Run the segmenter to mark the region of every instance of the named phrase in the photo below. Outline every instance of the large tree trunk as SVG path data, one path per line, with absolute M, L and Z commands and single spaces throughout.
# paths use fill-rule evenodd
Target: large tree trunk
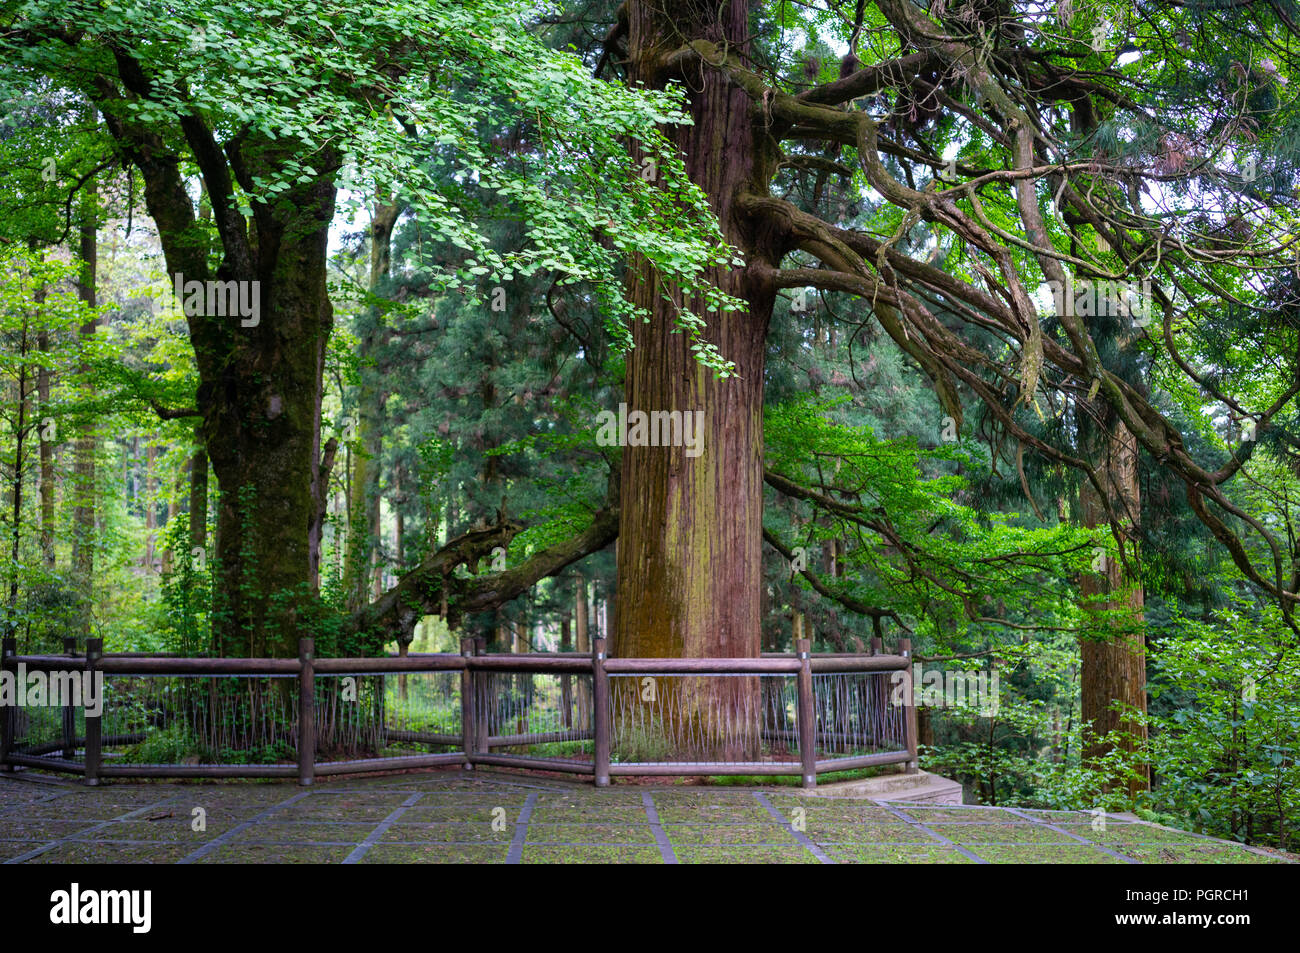
M 120 108 L 121 90 L 104 78 L 95 85 L 105 123 L 124 154 L 144 175 L 146 207 L 157 228 L 172 281 L 234 282 L 242 304 L 256 304 L 255 315 L 201 307 L 185 309 L 200 380 L 196 397 L 204 445 L 220 490 L 216 524 L 214 647 L 218 653 L 294 655 L 301 632 L 297 608 L 315 597 L 319 570 L 321 513 L 324 499 L 320 433 L 323 368 L 333 317 L 326 284 L 328 231 L 334 210 L 339 154 L 329 146 L 310 156 L 313 172 L 266 200 L 253 201 L 248 218 L 240 211 L 236 184 L 245 194 L 261 194 L 260 180 L 273 180 L 304 156 L 298 143 L 242 133 L 224 141 L 195 113 L 182 120 L 186 139 L 201 173 L 223 253 L 216 274 L 178 158 L 154 131 Z M 133 59 L 120 56 L 118 78 L 127 92 L 144 98 L 151 95 L 148 77 Z
M 626 396 L 628 411 L 702 411 L 702 453 L 690 457 L 683 446 L 624 447 L 622 460 L 621 513 L 613 651 L 618 656 L 673 657 L 685 656 L 754 657 L 760 652 L 761 520 L 763 489 L 762 405 L 765 339 L 775 293 L 746 269 L 717 270 L 710 275 L 719 287 L 749 304 L 746 312 L 709 316 L 707 337 L 736 367 L 736 375 L 721 381 L 695 360 L 687 335 L 674 332 L 673 308 L 662 299 L 664 288 L 642 263 L 634 263 L 630 279 L 632 300 L 652 316 L 632 326 L 634 346 L 627 361 Z M 732 203 L 743 188 L 765 191 L 766 171 L 754 171 L 764 161 L 751 119 L 752 101 L 717 70 L 693 71 L 688 87 L 694 124 L 665 130 L 684 157 L 689 175 L 707 194 L 728 241 L 745 252 L 746 261 L 774 261 Z M 629 4 L 629 81 L 657 88 L 671 78 L 667 54 L 700 37 L 742 49 L 749 31 L 747 2 L 704 3 L 679 1 Z M 674 707 L 689 724 L 689 708 L 701 717 L 712 706 L 714 715 L 758 711 L 753 679 L 660 679 L 658 692 L 662 712 Z M 732 757 L 755 753 L 720 749 L 712 753 Z M 700 301 L 686 301 L 688 308 L 704 314 Z M 680 292 L 667 289 L 680 302 Z
M 1115 613 L 1107 621 L 1097 621 L 1106 638 L 1085 638 L 1081 644 L 1081 689 L 1084 762 L 1094 764 L 1113 749 L 1101 739 L 1108 731 L 1121 730 L 1133 739 L 1121 747 L 1130 752 L 1146 740 L 1146 728 L 1112 707 L 1117 703 L 1145 714 L 1147 710 L 1145 645 L 1140 629 L 1144 600 L 1140 583 L 1125 576 L 1123 563 L 1117 558 L 1106 557 L 1100 573 L 1083 574 L 1080 592 L 1090 613 Z M 1105 423 L 1087 428 L 1092 432 L 1093 460 L 1117 519 L 1129 561 L 1137 558 L 1133 521 L 1140 517 L 1140 499 L 1137 440 L 1122 424 L 1108 415 Z M 1091 483 L 1085 482 L 1080 491 L 1081 520 L 1088 529 L 1108 524 L 1105 507 Z M 1150 780 L 1145 777 L 1125 782 L 1131 796 L 1147 788 Z
M 333 318 L 326 287 L 327 230 L 333 213 L 335 188 L 327 178 L 290 190 L 286 198 L 256 212 L 257 251 L 252 278 L 260 281 L 261 309 L 257 326 L 245 327 L 239 318 L 208 318 L 207 335 L 224 345 L 215 355 L 196 345 L 201 379 L 198 394 L 204 441 L 220 490 L 216 532 L 217 585 L 220 596 L 218 652 L 292 656 L 300 634 L 294 607 L 313 597 L 319 566 L 319 541 L 311 531 L 319 499 L 321 392 L 325 349 Z

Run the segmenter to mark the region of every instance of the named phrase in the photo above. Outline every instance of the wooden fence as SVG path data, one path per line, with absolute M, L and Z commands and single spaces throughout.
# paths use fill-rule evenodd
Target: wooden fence
M 84 656 L 68 641 L 65 656 L 16 655 L 15 639 L 6 638 L 0 650 L 0 670 L 17 673 L 77 674 L 138 687 L 167 680 L 165 693 L 194 700 L 212 718 L 219 688 L 245 681 L 250 706 L 279 714 L 263 718 L 281 726 L 263 732 L 294 752 L 268 763 L 130 763 L 112 751 L 144 742 L 152 732 L 192 730 L 180 701 L 140 705 L 153 720 L 105 736 L 106 689 L 96 715 L 85 706 L 62 705 L 57 726 L 47 717 L 48 738 L 33 738 L 19 723 L 20 706 L 0 706 L 0 770 L 28 767 L 81 775 L 90 786 L 105 778 L 294 778 L 306 786 L 319 776 L 452 765 L 485 765 L 567 772 L 591 777 L 598 787 L 617 776 L 796 775 L 807 788 L 828 772 L 902 763 L 909 773 L 917 770 L 917 728 L 910 640 L 902 639 L 896 654 L 884 654 L 877 639 L 870 654 L 811 654 L 808 640 L 799 640 L 796 652 L 749 658 L 608 658 L 604 639 L 595 639 L 593 653 L 487 655 L 483 638 L 463 639 L 461 654 L 421 654 L 375 658 L 316 658 L 313 639 L 301 639 L 298 658 L 202 658 L 102 652 L 102 639 L 88 639 Z M 338 679 L 375 678 L 365 729 L 374 733 L 376 751 L 404 745 L 451 749 L 374 757 L 332 757 L 322 752 L 333 745 Z M 425 725 L 393 726 L 384 706 L 395 706 L 394 676 L 405 699 L 408 680 L 436 673 L 455 673 L 441 682 L 458 729 L 429 731 Z M 584 749 L 561 756 L 538 756 L 517 749 L 560 745 Z M 544 707 L 561 722 L 539 728 L 535 715 Z M 549 695 L 533 690 L 538 676 L 554 679 Z M 688 734 L 703 757 L 681 752 Z M 131 693 L 125 687 L 116 697 L 119 708 Z M 528 688 L 511 693 L 516 678 Z

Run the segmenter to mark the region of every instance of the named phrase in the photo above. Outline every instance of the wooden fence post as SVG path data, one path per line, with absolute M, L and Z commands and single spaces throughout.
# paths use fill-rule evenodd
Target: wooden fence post
M 463 770 L 473 770 L 472 756 L 476 753 L 476 728 L 477 718 L 475 700 L 475 673 L 467 667 L 461 671 L 462 741 L 464 755 Z M 460 641 L 461 657 L 473 657 L 475 653 L 475 639 L 471 637 L 463 637 Z
M 905 770 L 907 774 L 916 774 L 919 770 L 918 735 L 917 713 L 912 662 L 912 639 L 904 637 L 899 641 L 899 654 L 905 659 L 904 700 L 904 732 L 907 751 L 909 755 Z
M 609 695 L 609 679 L 605 668 L 606 654 L 606 638 L 598 637 L 593 640 L 593 654 L 592 659 L 593 677 L 594 781 L 596 787 L 607 787 L 610 781 L 611 734 L 610 730 L 611 702 Z
M 76 754 L 75 711 L 70 698 L 65 698 L 61 713 L 62 743 L 63 743 L 62 756 L 65 760 L 72 760 Z M 65 654 L 71 659 L 77 658 L 77 639 L 73 637 L 63 637 L 63 643 Z
M 817 781 L 816 758 L 816 738 L 815 705 L 811 667 L 811 640 L 799 638 L 796 642 L 796 652 L 801 664 L 797 677 L 797 725 L 802 775 L 802 787 L 815 788 Z
M 314 694 L 314 638 L 307 637 L 299 639 L 299 694 L 298 717 L 299 722 L 298 739 L 298 773 L 300 786 L 310 786 L 314 780 L 316 736 Z
M 0 771 L 7 772 L 12 772 L 15 766 L 8 764 L 8 755 L 15 741 L 16 721 L 16 705 L 0 705 Z M 8 660 L 16 656 L 16 637 L 6 635 L 0 643 L 0 659 Z
M 84 783 L 89 786 L 97 786 L 99 782 L 99 773 L 102 760 L 102 724 L 103 710 L 108 704 L 105 679 L 98 693 L 99 715 L 92 716 L 87 708 L 85 727 Z M 88 638 L 86 642 L 85 667 L 91 686 L 95 685 L 95 671 L 103 651 L 103 638 Z

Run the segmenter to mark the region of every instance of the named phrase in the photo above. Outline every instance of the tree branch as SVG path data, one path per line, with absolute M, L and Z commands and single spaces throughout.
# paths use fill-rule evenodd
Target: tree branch
M 446 596 L 446 624 L 455 629 L 466 614 L 492 610 L 523 594 L 540 580 L 558 573 L 575 562 L 606 547 L 617 537 L 619 524 L 618 508 L 610 507 L 598 511 L 590 525 L 575 536 L 540 551 L 514 569 L 466 577 L 453 575 L 461 565 L 476 573 L 479 561 L 489 556 L 496 547 L 506 547 L 523 528 L 521 524 L 505 521 L 485 530 L 473 530 L 451 540 L 377 600 L 347 619 L 344 626 L 346 633 L 379 632 L 387 638 L 407 638 L 421 616 L 440 613 Z

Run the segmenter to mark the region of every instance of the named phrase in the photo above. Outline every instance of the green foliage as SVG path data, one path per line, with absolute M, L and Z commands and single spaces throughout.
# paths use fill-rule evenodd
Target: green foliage
M 1151 692 L 1154 706 L 1167 701 L 1151 719 L 1151 759 L 1159 779 L 1149 805 L 1155 811 L 1190 819 L 1200 831 L 1250 842 L 1285 847 L 1296 844 L 1295 832 L 1300 826 L 1300 764 L 1297 759 L 1300 732 L 1300 661 L 1294 639 L 1275 608 L 1238 604 L 1217 612 L 1207 621 L 1178 615 L 1154 645 Z
M 675 317 L 704 369 L 726 376 L 729 359 L 710 344 L 705 321 L 736 305 L 707 281 L 709 269 L 735 263 L 704 198 L 656 126 L 689 122 L 681 87 L 654 93 L 592 78 L 592 51 L 577 52 L 590 21 L 522 0 L 381 1 L 358 10 L 312 0 L 243 6 L 176 0 L 162 17 L 146 3 L 1 3 L 0 178 L 5 186 L 0 228 L 0 468 L 7 492 L 0 563 L 0 626 L 30 650 L 55 649 L 85 622 L 114 649 L 227 652 L 212 632 L 257 629 L 254 619 L 229 620 L 220 564 L 189 558 L 185 469 L 196 445 L 195 417 L 160 420 L 158 410 L 199 406 L 191 330 L 175 311 L 154 232 L 140 228 L 140 182 L 101 119 L 142 124 L 157 135 L 189 188 L 200 168 L 184 124 L 199 118 L 221 148 L 245 147 L 267 159 L 232 189 L 239 214 L 251 218 L 305 184 L 342 187 L 330 289 L 337 322 L 325 352 L 322 436 L 339 440 L 321 546 L 321 582 L 269 594 L 267 640 L 287 646 L 311 635 L 320 655 L 379 655 L 391 635 L 348 628 L 343 558 L 359 541 L 374 552 L 380 590 L 457 535 L 505 514 L 526 524 L 506 554 L 510 567 L 586 528 L 622 465 L 618 451 L 594 444 L 595 415 L 621 401 L 632 321 L 623 265 L 638 262 L 703 306 Z M 1098 550 L 1117 558 L 1109 527 L 1079 528 L 1079 476 L 1012 437 L 967 389 L 961 431 L 900 339 L 882 330 L 878 301 L 825 290 L 797 311 L 783 291 L 771 321 L 764 384 L 765 467 L 776 483 L 765 498 L 765 527 L 784 548 L 803 547 L 816 585 L 773 546 L 764 551 L 764 648 L 787 648 L 797 612 L 825 650 L 908 636 L 941 667 L 999 666 L 999 711 L 933 710 L 925 766 L 960 778 L 980 801 L 1038 807 L 1128 809 L 1245 841 L 1289 845 L 1299 816 L 1295 739 L 1300 733 L 1293 625 L 1227 563 L 1165 462 L 1143 452 L 1135 569 L 1145 588 L 1151 683 L 1150 742 L 1133 757 L 1117 746 L 1102 764 L 1082 764 L 1079 643 L 1125 614 L 1084 605 L 1078 585 Z M 1138 334 L 1118 319 L 1091 323 L 1098 360 L 1164 414 L 1192 462 L 1210 472 L 1244 461 L 1218 502 L 1250 562 L 1289 571 L 1285 540 L 1300 538 L 1294 372 L 1298 287 L 1287 261 L 1244 248 L 1229 216 L 1255 200 L 1272 234 L 1292 238 L 1300 124 L 1292 64 L 1266 68 L 1258 53 L 1266 41 L 1235 4 L 1078 4 L 1068 25 L 1038 20 L 1027 41 L 1041 62 L 1100 87 L 1096 128 L 1079 132 L 1061 102 L 1033 102 L 1054 123 L 1053 154 L 1103 209 L 1134 173 L 1155 163 L 1168 174 L 1137 206 L 1177 237 L 1207 237 L 1216 254 L 1185 255 L 1174 240 L 1158 247 L 1182 282 L 1163 326 Z M 942 199 L 1001 239 L 1009 268 L 1031 292 L 1044 275 L 1024 243 L 1006 144 L 980 123 L 924 114 L 902 86 L 843 106 L 868 112 L 890 145 L 881 160 L 908 187 L 941 189 L 908 154 L 933 153 L 992 173 L 982 185 Z M 840 225 L 978 286 L 989 254 L 886 200 L 868 183 L 855 145 L 786 140 L 771 192 L 818 216 L 833 207 Z M 1087 455 L 1091 421 L 1085 372 L 1033 369 L 1033 345 L 977 326 L 963 331 L 964 353 L 1030 438 L 1067 455 Z M 828 4 L 755 4 L 752 61 L 792 94 L 836 78 L 838 53 L 852 39 L 865 60 L 908 51 L 877 5 L 865 9 L 860 33 Z M 615 589 L 611 554 L 597 554 L 456 632 L 426 623 L 415 650 L 455 649 L 454 637 L 540 623 L 546 648 L 573 622 L 576 572 L 599 603 Z M 1055 251 L 1080 274 L 1144 274 L 1154 255 L 1127 259 L 1057 213 L 1046 187 L 1036 197 Z M 94 579 L 72 578 L 72 438 L 96 436 Z M 128 761 L 284 760 L 285 742 L 221 752 L 174 727 L 150 730 Z M 51 418 L 58 432 L 53 564 L 40 549 L 34 424 Z M 343 220 L 377 199 L 398 205 L 390 273 L 370 286 L 365 223 Z M 85 223 L 99 227 L 99 310 L 82 305 L 63 249 Z M 373 450 L 381 533 L 352 518 L 356 461 Z M 91 109 L 94 77 L 123 81 L 116 53 L 135 59 L 153 86 Z M 1114 50 L 1089 43 L 1102 21 L 1148 53 L 1112 72 Z M 213 212 L 192 188 L 200 219 L 185 235 L 223 265 Z M 418 698 L 406 708 L 411 728 L 437 730 L 454 714 L 443 700 Z M 662 733 L 628 731 L 618 747 L 639 761 L 666 758 Z M 237 586 L 254 595 L 265 560 L 248 536 Z M 1150 768 L 1153 792 L 1133 805 L 1110 780 Z M 225 487 L 223 499 L 250 528 L 258 487 Z M 937 326 L 959 327 L 967 305 L 926 296 Z M 1242 411 L 1282 407 L 1255 439 L 1244 438 Z M 1060 320 L 1040 315 L 1043 342 L 1069 345 Z M 33 406 L 32 380 L 42 370 L 53 378 L 51 398 Z M 774 263 L 783 268 L 823 266 L 803 248 Z M 361 705 L 393 704 L 365 680 Z M 153 715 L 143 697 L 128 715 L 139 728 Z M 172 552 L 170 572 L 147 565 L 149 552 Z M 948 95 L 970 98 L 963 77 L 945 77 Z M 1261 174 L 1251 183 L 1233 171 L 1252 158 Z M 546 747 L 559 756 L 586 749 L 581 741 Z M 828 177 L 802 159 L 847 167 Z
M 277 0 L 251 8 L 183 0 L 161 17 L 137 2 L 106 7 L 76 2 L 4 5 L 13 28 L 0 37 L 0 48 L 14 69 L 0 89 L 6 100 L 28 101 L 38 75 L 74 86 L 95 73 L 117 74 L 110 48 L 135 62 L 149 84 L 149 95 L 114 101 L 115 120 L 171 131 L 185 116 L 201 116 L 220 131 L 277 154 L 274 173 L 250 172 L 240 201 L 242 214 L 252 217 L 256 205 L 274 204 L 290 187 L 322 178 L 330 152 L 341 152 L 347 164 L 341 182 L 365 194 L 392 190 L 419 211 L 425 232 L 463 252 L 438 278 L 443 291 L 553 272 L 565 283 L 590 282 L 604 302 L 610 329 L 626 345 L 628 323 L 641 317 L 623 293 L 619 261 L 635 253 L 703 299 L 709 312 L 737 306 L 703 277 L 706 267 L 733 261 L 703 196 L 656 126 L 690 121 L 679 92 L 638 90 L 601 82 L 572 54 L 551 49 L 524 27 L 542 12 L 523 0 L 480 0 L 415 4 L 386 0 L 355 16 L 326 3 Z M 467 182 L 499 199 L 498 213 L 524 223 L 524 241 L 508 251 L 492 247 L 479 229 Z M 677 321 L 702 361 L 724 375 L 730 365 L 702 335 L 704 317 L 680 308 Z M 502 162 L 499 130 L 526 118 L 537 147 Z M 658 171 L 651 182 L 628 151 L 629 142 Z
M 989 512 L 963 503 L 969 478 L 952 471 L 957 467 L 978 473 L 982 463 L 969 449 L 953 444 L 922 450 L 913 436 L 881 441 L 868 426 L 855 426 L 847 398 L 831 402 L 800 399 L 767 410 L 764 430 L 770 470 L 803 485 L 835 485 L 835 495 L 812 501 L 816 518 L 802 522 L 798 544 L 808 549 L 824 548 L 832 539 L 849 540 L 841 577 L 822 580 L 839 594 L 868 605 L 888 605 L 943 649 L 963 644 L 962 622 L 978 624 L 985 616 L 1000 617 L 1006 606 L 1016 606 L 1016 618 L 1040 620 L 1070 615 L 1076 596 L 1070 580 L 1088 565 L 1102 536 L 1065 524 L 1039 527 L 1016 513 Z

